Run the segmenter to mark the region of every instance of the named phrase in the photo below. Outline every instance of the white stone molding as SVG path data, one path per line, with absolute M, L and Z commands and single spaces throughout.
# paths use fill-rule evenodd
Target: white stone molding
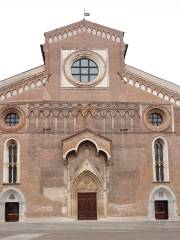
M 24 90 L 21 86 L 18 91 L 19 94 L 21 94 L 25 91 Z
M 33 81 L 30 85 L 31 90 L 32 89 L 35 88 L 35 83 Z
M 159 92 L 158 95 L 158 97 L 163 99 L 163 95 L 162 92 Z
M 51 31 L 51 33 L 47 34 L 49 36 L 47 36 L 49 44 L 55 43 L 64 39 L 67 39 L 77 35 L 85 32 L 94 36 L 97 36 L 103 39 L 107 39 L 114 42 L 119 43 L 121 42 L 121 32 L 114 30 L 110 30 L 112 31 L 103 28 L 103 26 L 99 27 L 96 28 L 96 27 L 89 25 L 87 24 L 89 23 L 84 23 L 82 26 L 82 24 L 79 26 L 72 25 L 72 27 L 70 28 L 64 29 L 66 28 L 58 29 L 55 31 Z
M 78 148 L 82 142 L 83 143 L 84 141 L 88 141 L 94 144 L 96 148 L 97 152 L 98 155 L 100 151 L 104 152 L 106 155 L 109 161 L 111 157 L 111 156 L 104 148 L 100 148 L 100 146 L 98 146 L 96 142 L 90 138 L 85 138 L 81 140 L 80 140 L 75 147 L 74 147 L 70 149 L 63 155 L 63 159 L 66 160 L 67 156 L 70 152 L 75 151 L 77 154 Z
M 164 182 L 169 182 L 169 168 L 168 151 L 168 146 L 167 141 L 164 137 L 160 136 L 157 136 L 157 137 L 153 139 L 152 144 L 152 152 L 153 168 L 153 181 L 156 182 L 156 169 L 155 154 L 154 145 L 156 141 L 156 140 L 161 139 L 163 142 L 163 164 L 164 170 L 163 168 L 164 172 Z
M 13 86 L 9 87 L 9 88 L 8 92 L 5 88 L 5 90 L 2 89 L 0 92 L 0 102 L 3 101 L 4 101 L 8 98 L 14 97 L 14 96 L 22 94 L 27 91 L 29 91 L 33 89 L 41 87 L 46 84 L 47 80 L 44 76 L 42 79 L 34 79 L 31 81 L 30 79 L 28 83 L 21 84 L 20 86 L 15 87 Z
M 15 90 L 12 91 L 12 96 L 16 96 L 17 95 L 17 91 Z
M 151 218 L 155 218 L 155 201 L 167 200 L 168 202 L 168 211 L 169 219 L 176 219 L 177 217 L 177 212 L 176 197 L 172 190 L 168 187 L 163 185 L 158 185 L 160 186 L 155 187 L 150 194 L 149 200 L 148 211 L 148 216 Z
M 5 221 L 5 203 L 10 202 L 18 202 L 19 204 L 19 221 L 21 221 L 25 220 L 26 204 L 24 196 L 20 190 L 14 187 L 6 187 L 8 188 L 4 188 L 0 194 L 0 221 Z M 13 194 L 14 195 L 14 199 L 12 199 L 9 197 Z
M 157 91 L 155 90 L 153 90 L 152 94 L 155 96 L 157 96 Z
M 91 51 L 86 49 L 82 50 L 71 50 L 61 49 L 60 53 L 61 57 L 60 66 L 60 86 L 64 88 L 84 87 L 85 88 L 94 86 L 98 88 L 105 87 L 109 87 L 109 55 L 107 49 L 91 49 Z M 89 58 L 97 64 L 99 69 L 99 72 L 97 76 L 94 80 L 87 83 L 83 83 L 77 80 L 72 76 L 71 71 L 71 67 L 74 61 L 78 60 L 84 57 Z
M 171 97 L 170 100 L 171 103 L 175 103 L 175 101 L 173 97 Z
M 12 96 L 11 93 L 12 92 L 7 92 L 6 97 L 6 98 L 10 98 Z
M 6 98 L 3 93 L 0 97 L 0 101 L 4 101 Z
M 135 86 L 137 88 L 139 88 L 139 82 L 136 81 Z
M 25 91 L 28 91 L 29 90 L 29 86 L 26 84 L 24 88 Z
M 87 151 L 84 158 L 80 163 L 77 169 L 72 173 L 73 168 L 72 167 L 71 161 L 69 158 L 67 165 L 65 165 L 65 166 L 67 189 L 68 216 L 71 217 L 77 218 L 78 208 L 77 210 L 78 204 L 77 202 L 78 198 L 78 193 L 82 193 L 91 192 L 96 193 L 97 197 L 97 218 L 107 216 L 107 182 L 104 180 L 107 178 L 108 172 L 108 168 L 107 168 L 104 160 L 104 164 L 102 172 L 102 176 L 99 171 L 95 166 L 91 158 L 91 152 Z
M 164 100 L 169 101 L 169 97 L 170 96 L 166 95 L 164 96 Z
M 130 85 L 140 89 L 141 90 L 148 93 L 158 97 L 162 99 L 164 99 L 164 100 L 177 105 L 180 106 L 180 97 L 174 96 L 173 97 L 171 92 L 170 95 L 168 95 L 167 91 L 167 89 L 165 93 L 162 92 L 162 90 L 154 89 L 154 87 L 153 86 L 149 86 L 149 82 L 145 83 L 145 81 L 140 80 L 139 82 L 136 78 L 136 80 L 132 80 L 134 79 L 131 77 L 126 76 L 125 78 L 124 76 L 124 82 L 129 84 Z
M 140 88 L 141 88 L 141 90 L 145 91 L 146 89 L 145 85 L 142 84 Z
M 9 158 L 8 143 L 13 140 L 14 141 L 16 142 L 17 146 L 17 182 L 15 183 L 20 183 L 20 145 L 18 141 L 14 138 L 10 138 L 8 139 L 4 142 L 4 146 L 3 161 L 3 183 L 9 183 L 9 172 L 8 170 Z
M 79 147 L 82 142 L 88 141 L 92 143 L 96 148 L 97 152 L 98 155 L 100 151 L 104 152 L 107 158 L 107 160 L 110 160 L 111 156 L 111 140 L 110 140 L 99 135 L 94 134 L 93 132 L 87 129 L 76 134 L 62 140 L 63 146 L 63 158 L 66 162 L 67 158 L 67 156 L 70 152 L 74 151 L 73 152 L 77 153 Z

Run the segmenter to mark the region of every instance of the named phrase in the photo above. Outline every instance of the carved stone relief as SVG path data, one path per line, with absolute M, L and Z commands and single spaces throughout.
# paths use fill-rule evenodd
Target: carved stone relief
M 140 125 L 139 106 L 138 104 L 108 103 L 91 103 L 93 104 L 85 103 L 75 103 L 61 104 L 54 103 L 50 104 L 30 104 L 28 107 L 28 112 L 27 116 L 30 120 L 31 126 L 32 126 L 33 118 L 36 124 L 34 124 L 39 131 L 43 131 L 47 129 L 49 131 L 54 131 L 68 133 L 72 133 L 85 128 L 96 130 L 100 132 L 125 131 L 137 131 Z M 29 130 L 32 131 L 32 129 L 29 125 Z

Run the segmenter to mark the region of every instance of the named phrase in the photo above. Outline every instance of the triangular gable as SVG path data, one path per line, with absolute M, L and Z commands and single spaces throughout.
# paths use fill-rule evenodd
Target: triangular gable
M 86 32 L 90 34 L 98 36 L 105 39 L 108 39 L 115 42 L 121 42 L 123 38 L 124 32 L 113 29 L 99 24 L 88 21 L 84 19 L 82 20 L 69 25 L 50 31 L 45 33 L 45 37 L 48 41 L 50 43 L 56 42 L 64 39 L 71 38 L 69 37 L 75 36 L 83 32 Z

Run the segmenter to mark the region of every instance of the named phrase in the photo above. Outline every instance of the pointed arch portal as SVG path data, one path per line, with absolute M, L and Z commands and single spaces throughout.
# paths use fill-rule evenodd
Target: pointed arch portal
M 97 218 L 97 213 L 99 216 L 99 212 L 104 212 L 104 208 L 103 203 L 104 200 L 103 195 L 103 188 L 102 183 L 98 177 L 91 172 L 89 171 L 83 171 L 79 176 L 75 177 L 71 184 L 71 201 L 72 207 L 71 211 L 72 215 L 76 216 L 79 220 L 96 220 Z
M 79 134 L 73 136 L 64 140 L 63 141 L 63 148 L 65 164 L 65 174 L 67 182 L 67 196 L 68 216 L 82 220 L 94 220 L 98 218 L 107 216 L 107 192 L 109 164 L 108 163 L 110 159 L 110 140 L 96 135 L 90 131 L 84 131 Z

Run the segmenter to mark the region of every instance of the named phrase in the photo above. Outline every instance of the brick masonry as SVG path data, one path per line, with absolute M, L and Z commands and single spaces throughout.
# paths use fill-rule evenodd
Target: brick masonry
M 179 107 L 162 99 L 141 90 L 124 82 L 122 77 L 125 73 L 124 50 L 123 36 L 120 34 L 121 41 L 117 42 L 86 32 L 82 32 L 77 35 L 59 41 L 49 42 L 47 33 L 44 46 L 45 60 L 43 76 L 48 80 L 41 85 L 0 102 L 0 109 L 19 108 L 23 111 L 24 121 L 20 129 L 2 128 L 3 120 L 1 118 L 0 138 L 1 142 L 0 149 L 0 163 L 1 189 L 0 201 L 2 206 L 5 201 L 2 194 L 7 190 L 16 191 L 17 188 L 25 197 L 25 208 L 22 218 L 56 216 L 77 218 L 77 191 L 93 191 L 97 192 L 98 217 L 150 216 L 150 195 L 155 188 L 159 186 L 169 189 L 174 193 L 176 199 L 174 203 L 175 213 L 172 218 L 180 214 L 180 189 L 179 184 L 180 178 L 179 167 L 180 129 L 179 118 L 180 112 Z M 61 74 L 60 68 L 61 64 L 60 49 L 71 49 L 91 51 L 91 49 L 107 49 L 109 62 L 109 86 L 105 88 L 97 88 L 97 86 L 65 88 L 60 88 Z M 4 153 L 4 143 L 11 138 L 16 139 L 20 147 L 20 182 L 12 184 L 3 183 Z M 152 142 L 157 136 L 165 138 L 168 146 L 169 181 L 160 183 L 153 180 L 153 159 Z M 170 119 L 163 130 L 151 129 L 147 127 L 145 113 L 148 107 L 167 109 L 163 120 Z M 33 73 L 26 81 L 32 83 Z M 1 215 L 2 221 L 5 216 Z M 11 82 L 11 89 L 14 87 Z M 101 29 L 104 27 L 99 25 Z

